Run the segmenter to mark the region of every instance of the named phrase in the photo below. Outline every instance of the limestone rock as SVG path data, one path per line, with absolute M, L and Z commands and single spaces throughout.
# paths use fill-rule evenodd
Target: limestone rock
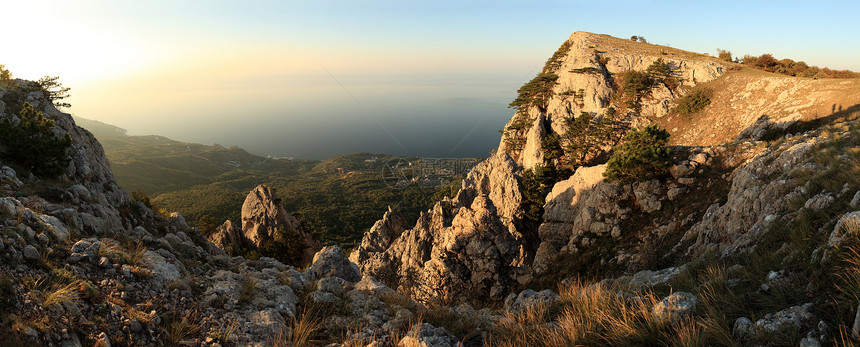
M 303 244 L 301 253 L 302 263 L 310 262 L 314 254 L 320 247 L 320 243 L 304 230 L 299 221 L 287 212 L 283 207 L 273 188 L 263 185 L 259 185 L 250 192 L 243 203 L 241 214 L 242 218 L 242 229 L 245 236 L 251 243 L 258 247 L 267 241 L 272 240 L 280 229 L 289 234 L 296 234 Z
M 337 246 L 326 246 L 314 255 L 312 263 L 306 272 L 312 278 L 320 279 L 331 276 L 335 276 L 351 282 L 358 282 L 361 278 L 361 274 L 358 266 L 345 257 L 341 248 Z
M 568 119 L 577 117 L 584 112 L 597 117 L 605 117 L 614 93 L 612 76 L 629 70 L 644 71 L 659 58 L 669 65 L 683 85 L 692 86 L 713 80 L 723 75 L 727 70 L 723 64 L 706 58 L 684 57 L 673 55 L 664 55 L 657 52 L 630 51 L 613 47 L 614 38 L 585 32 L 574 32 L 569 37 L 570 50 L 557 67 L 550 71 L 559 76 L 545 107 L 530 107 L 520 110 L 529 121 L 527 129 L 513 136 L 523 136 L 522 149 L 507 148 L 505 135 L 500 141 L 497 152 L 508 152 L 522 168 L 529 169 L 542 162 L 543 158 L 541 147 L 542 140 L 552 132 L 563 136 L 566 132 L 565 125 Z M 647 125 L 649 118 L 660 118 L 668 113 L 672 105 L 682 94 L 659 84 L 650 91 L 650 97 L 642 100 L 641 116 L 629 120 L 633 127 Z M 512 117 L 505 129 L 522 120 L 517 117 Z M 612 146 L 608 143 L 602 151 L 609 150 Z M 624 135 L 622 130 L 616 136 Z
M 152 281 L 161 285 L 165 285 L 175 280 L 179 280 L 182 275 L 178 267 L 171 263 L 163 256 L 157 252 L 147 250 L 144 254 L 141 265 L 149 269 L 152 277 Z
M 212 233 L 208 238 L 210 242 L 211 242 L 221 249 L 226 251 L 232 248 L 240 249 L 248 246 L 248 241 L 240 228 L 229 220 L 227 220 Z
M 533 267 L 537 273 L 544 273 L 560 254 L 575 254 L 581 242 L 589 236 L 596 237 L 605 236 L 620 237 L 620 230 L 613 231 L 619 222 L 630 217 L 632 210 L 623 203 L 630 198 L 633 193 L 628 185 L 605 182 L 602 175 L 606 168 L 606 164 L 589 167 L 580 167 L 569 179 L 558 182 L 547 196 L 544 208 L 544 221 L 539 228 L 540 244 L 535 256 Z
M 674 323 L 691 316 L 697 303 L 697 298 L 692 294 L 685 292 L 676 292 L 666 297 L 655 305 L 651 311 L 656 319 Z
M 421 323 L 423 324 L 413 326 L 413 328 L 398 342 L 398 346 L 411 347 L 453 347 L 458 345 L 457 339 L 446 330 L 440 327 L 435 327 L 428 323 Z
M 530 244 L 536 235 L 518 227 L 522 215 L 521 199 L 518 179 L 522 173 L 510 156 L 500 153 L 477 165 L 466 177 L 461 189 L 453 199 L 437 203 L 431 210 L 421 214 L 414 227 L 404 231 L 382 252 L 370 247 L 361 248 L 361 255 L 353 255 L 354 259 L 359 259 L 362 272 L 394 286 L 403 285 L 411 290 L 413 297 L 421 301 L 434 301 L 451 302 L 457 300 L 466 300 L 469 296 L 494 294 L 501 297 L 523 272 L 532 251 Z M 391 228 L 375 228 L 364 236 L 362 245 L 372 245 L 372 240 L 387 239 L 379 233 L 388 233 Z
M 562 299 L 555 293 L 548 289 L 538 292 L 530 289 L 526 289 L 518 294 L 511 293 L 505 300 L 505 309 L 510 312 L 515 314 L 536 306 L 549 306 L 558 302 Z
M 803 305 L 795 306 L 786 309 L 775 313 L 769 313 L 763 318 L 756 321 L 755 325 L 757 329 L 767 333 L 776 333 L 782 330 L 793 327 L 801 329 L 808 325 L 816 318 L 812 312 L 812 304 L 808 303 Z
M 27 245 L 23 250 L 23 255 L 25 259 L 30 260 L 37 260 L 41 258 L 41 256 L 38 251 L 35 247 L 31 245 Z
M 753 322 L 749 318 L 745 317 L 741 317 L 736 319 L 733 325 L 732 334 L 741 341 L 750 339 L 754 335 L 755 331 L 755 326 Z
M 367 260 L 375 253 L 383 252 L 406 230 L 407 226 L 405 219 L 400 212 L 389 207 L 387 212 L 384 214 L 382 219 L 377 221 L 361 240 L 361 244 L 350 254 L 350 260 L 355 263 L 359 264 Z

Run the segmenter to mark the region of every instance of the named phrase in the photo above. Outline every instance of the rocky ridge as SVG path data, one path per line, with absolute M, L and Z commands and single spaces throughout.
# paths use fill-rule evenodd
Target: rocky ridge
M 23 96 L 55 121 L 55 132 L 73 137 L 70 166 L 57 180 L 18 174 L 14 163 L 0 163 L 0 256 L 4 261 L 0 268 L 0 339 L 15 344 L 66 345 L 394 345 L 417 346 L 496 345 L 703 344 L 798 345 L 849 344 L 860 336 L 857 297 L 843 289 L 860 287 L 855 254 L 859 254 L 860 185 L 854 179 L 860 163 L 860 113 L 842 112 L 828 122 L 784 133 L 769 142 L 753 137 L 707 147 L 674 147 L 671 174 L 656 180 L 624 184 L 602 181 L 603 165 L 582 166 L 547 190 L 540 221 L 526 218 L 524 187 L 527 155 L 501 149 L 467 175 L 459 192 L 421 215 L 413 227 L 393 208 L 369 231 L 348 259 L 339 246 L 322 247 L 303 270 L 268 258 L 229 257 L 223 249 L 226 245 L 265 239 L 281 227 L 298 230 L 300 224 L 283 211 L 273 193 L 260 186 L 249 194 L 241 230 L 230 221 L 208 241 L 178 214 L 163 215 L 132 199 L 114 183 L 107 161 L 89 133 L 74 126 L 70 116 L 56 110 L 40 91 L 30 91 Z M 601 36 L 577 32 L 573 36 L 597 41 Z M 690 81 L 698 81 L 701 69 L 688 69 Z

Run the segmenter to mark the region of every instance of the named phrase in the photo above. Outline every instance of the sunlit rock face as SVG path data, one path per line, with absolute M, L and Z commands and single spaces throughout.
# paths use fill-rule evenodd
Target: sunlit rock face
M 253 245 L 260 247 L 263 243 L 274 239 L 276 233 L 280 230 L 288 234 L 298 235 L 298 240 L 304 244 L 301 253 L 302 263 L 306 264 L 311 262 L 314 254 L 322 245 L 303 229 L 299 221 L 284 209 L 274 190 L 266 185 L 259 185 L 250 192 L 244 201 L 241 212 L 243 234 Z

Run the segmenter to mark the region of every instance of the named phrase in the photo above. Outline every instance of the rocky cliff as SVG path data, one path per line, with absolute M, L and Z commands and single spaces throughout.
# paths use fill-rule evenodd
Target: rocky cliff
M 231 244 L 263 245 L 284 230 L 301 236 L 301 225 L 281 207 L 273 191 L 261 185 L 247 196 L 241 227 L 228 221 L 208 240 L 178 214 L 161 215 L 117 187 L 98 143 L 65 114 L 56 110 L 37 85 L 24 81 L 0 91 L 0 121 L 13 126 L 24 116 L 12 106 L 28 103 L 54 121 L 52 130 L 59 139 L 69 134 L 68 166 L 55 176 L 36 176 L 0 147 L 0 341 L 5 345 L 187 345 L 198 346 L 293 345 L 504 346 L 637 345 L 850 345 L 860 341 L 860 262 L 860 182 L 860 114 L 854 81 L 822 81 L 829 91 L 799 107 L 786 97 L 744 94 L 748 83 L 771 83 L 774 76 L 753 73 L 703 55 L 577 31 L 554 55 L 535 83 L 524 89 L 499 150 L 469 172 L 457 194 L 437 203 L 413 224 L 390 208 L 347 258 L 339 247 L 327 246 L 314 253 L 303 270 L 269 258 L 229 257 L 222 249 Z M 664 176 L 625 183 L 605 181 L 605 157 L 611 143 L 639 125 L 655 123 L 687 135 L 712 129 L 712 112 L 723 107 L 742 109 L 753 114 L 721 119 L 730 123 L 719 136 L 683 137 L 686 144 L 670 147 L 672 165 Z M 713 89 L 712 105 L 684 118 L 672 109 L 681 96 L 706 87 Z M 605 129 L 595 141 L 564 133 L 579 119 L 588 127 Z M 620 87 L 642 72 L 664 76 L 642 89 Z M 754 115 L 764 109 L 772 115 L 791 109 L 801 114 L 788 120 Z M 809 86 L 819 82 L 781 77 L 780 85 Z M 721 97 L 733 90 L 741 95 L 727 106 Z
M 675 308 L 716 304 L 713 277 L 748 311 L 728 311 L 712 305 L 708 309 L 731 317 L 727 327 L 700 333 L 710 339 L 721 331 L 736 342 L 771 341 L 778 332 L 793 329 L 804 334 L 802 345 L 838 340 L 835 325 L 852 323 L 857 302 L 826 302 L 819 295 L 844 295 L 845 277 L 820 276 L 816 271 L 839 264 L 854 211 L 860 200 L 860 187 L 851 177 L 857 166 L 853 146 L 859 141 L 857 80 L 817 80 L 777 76 L 691 52 L 576 31 L 560 48 L 536 78 L 522 87 L 513 115 L 494 154 L 470 173 L 455 197 L 439 202 L 410 228 L 396 210 L 390 210 L 366 235 L 351 257 L 365 273 L 376 277 L 425 303 L 479 302 L 501 297 L 518 298 L 523 288 L 574 288 L 579 295 L 595 290 L 578 286 L 582 278 L 602 280 L 605 287 L 626 290 L 691 290 L 662 302 Z M 665 177 L 628 183 L 605 181 L 606 157 L 627 131 L 650 124 L 664 127 L 673 135 L 672 164 Z M 682 98 L 695 92 L 709 95 L 709 105 L 686 116 L 675 110 Z M 562 175 L 535 189 L 529 179 L 548 172 Z M 535 195 L 543 198 L 540 218 L 529 217 Z M 635 89 L 637 73 L 651 77 L 646 88 Z M 813 311 L 835 310 L 841 315 L 829 321 Z M 764 317 L 754 322 L 747 317 L 751 311 Z M 815 278 L 824 283 L 794 285 Z M 761 300 L 775 300 L 765 308 L 757 306 Z M 595 140 L 587 138 L 593 130 L 601 130 Z M 695 318 L 716 325 L 708 315 Z M 572 127 L 581 117 L 585 126 Z M 522 343 L 533 344 L 524 333 Z

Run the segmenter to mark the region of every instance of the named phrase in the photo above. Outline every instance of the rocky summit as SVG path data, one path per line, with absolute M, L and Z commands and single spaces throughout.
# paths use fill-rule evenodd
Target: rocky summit
M 0 337 L 1 345 L 96 346 L 128 345 L 255 346 L 388 346 L 748 345 L 784 346 L 852 345 L 860 341 L 860 180 L 860 98 L 857 79 L 815 79 L 777 75 L 703 54 L 577 31 L 552 55 L 538 76 L 520 89 L 497 150 L 467 174 L 459 189 L 412 221 L 391 207 L 352 249 L 320 244 L 283 206 L 274 189 L 261 184 L 249 192 L 242 206 L 240 224 L 228 220 L 205 235 L 177 213 L 157 210 L 147 198 L 125 192 L 117 185 L 100 143 L 60 110 L 37 83 L 19 80 L 0 90 L 0 121 L 3 131 L 48 148 L 61 147 L 65 154 L 35 162 L 14 154 L 15 142 L 0 146 Z M 286 262 L 259 255 L 273 253 Z

